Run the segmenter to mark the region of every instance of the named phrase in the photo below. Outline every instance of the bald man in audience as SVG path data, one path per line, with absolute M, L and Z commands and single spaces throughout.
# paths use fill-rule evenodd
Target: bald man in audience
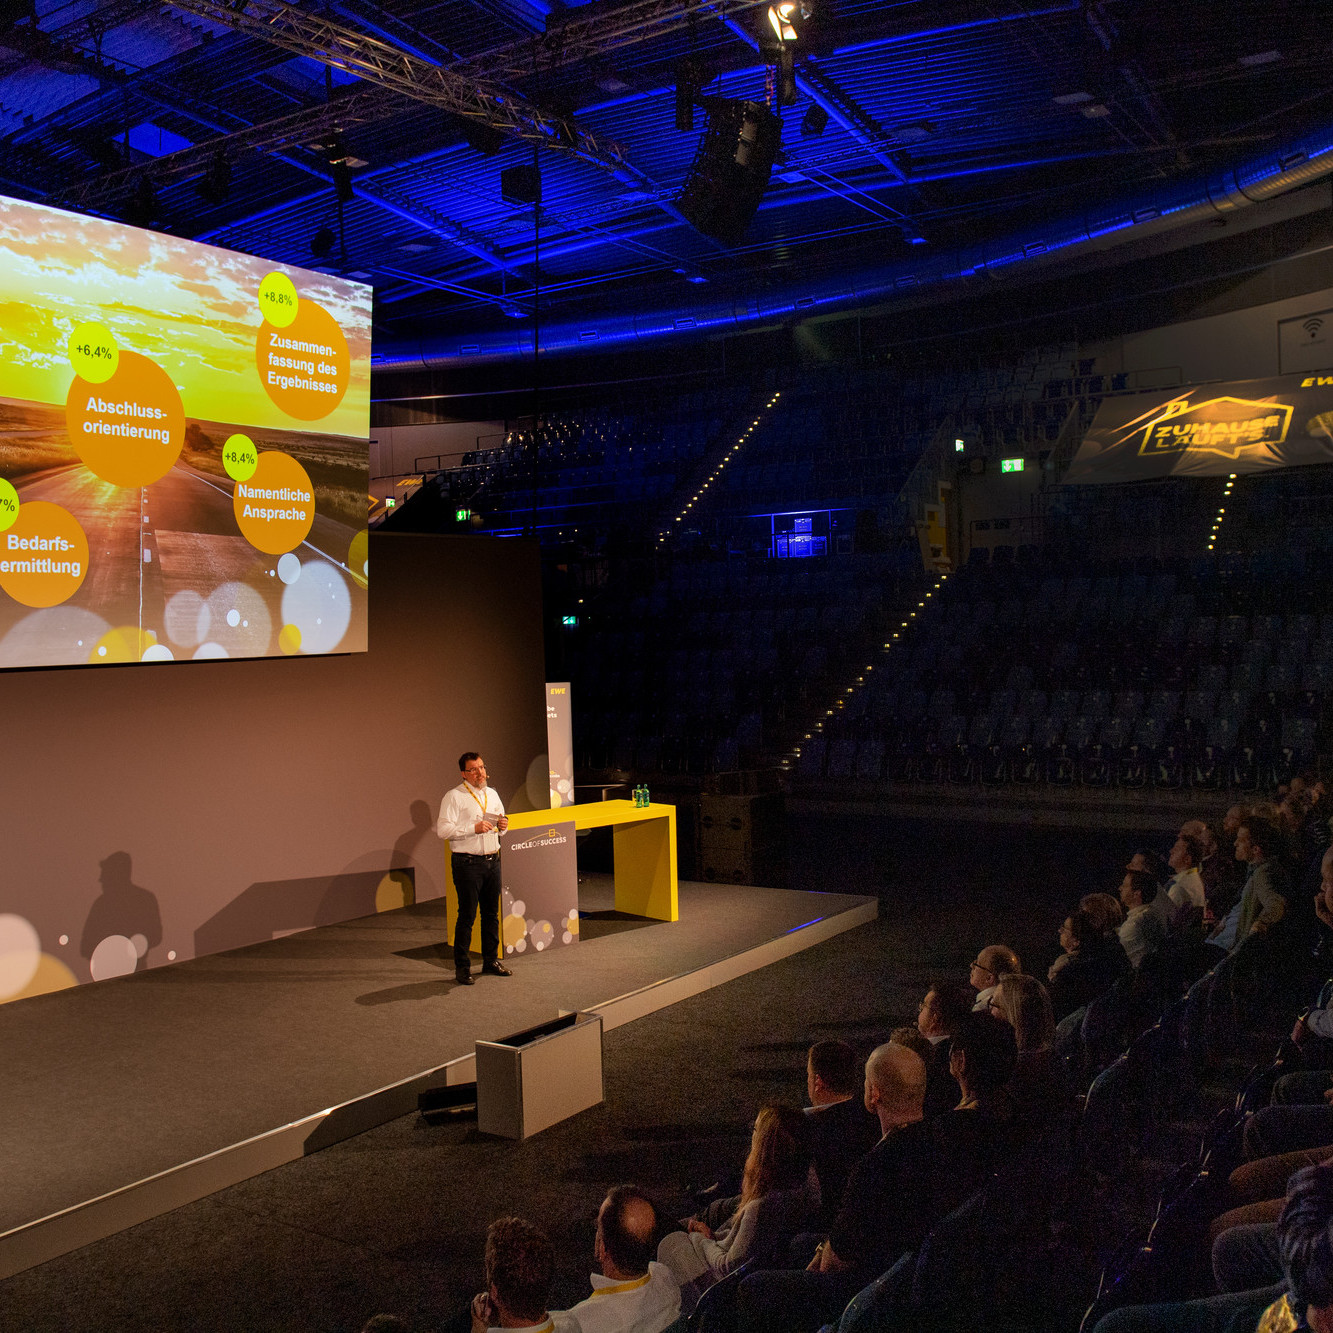
M 591 1274 L 592 1296 L 563 1312 L 551 1312 L 557 1328 L 567 1326 L 566 1320 L 573 1319 L 581 1333 L 660 1333 L 677 1320 L 680 1312 L 680 1287 L 668 1268 L 655 1260 L 658 1224 L 654 1206 L 644 1193 L 633 1185 L 618 1185 L 609 1192 L 599 1210 L 594 1252 L 599 1271 Z
M 866 1062 L 865 1107 L 877 1116 L 884 1136 L 853 1170 L 828 1238 L 820 1244 L 806 1270 L 756 1273 L 742 1282 L 738 1294 L 738 1328 L 745 1333 L 805 1333 L 837 1319 L 850 1297 L 919 1243 L 931 1225 L 971 1193 L 973 1181 L 960 1179 L 931 1124 L 923 1119 L 926 1070 L 920 1055 L 892 1042 L 878 1047 Z
M 1022 972 L 1020 960 L 1012 949 L 1002 944 L 993 944 L 981 949 L 976 960 L 971 965 L 968 982 L 978 993 L 973 1004 L 974 1011 L 988 1011 L 990 1002 L 1000 977 L 1006 974 Z

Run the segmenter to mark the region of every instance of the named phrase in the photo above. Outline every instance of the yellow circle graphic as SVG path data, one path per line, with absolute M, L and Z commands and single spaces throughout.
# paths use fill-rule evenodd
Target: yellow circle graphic
M 4 531 L 13 525 L 18 516 L 20 502 L 15 487 L 7 480 L 0 477 L 0 532 Z
M 77 375 L 87 382 L 95 384 L 106 383 L 115 373 L 119 364 L 119 348 L 111 331 L 99 321 L 83 321 L 76 325 L 71 334 L 68 345 L 69 359 Z
M 224 469 L 234 481 L 248 481 L 254 474 L 258 461 L 258 451 L 252 440 L 242 432 L 229 436 L 223 447 L 223 456 Z
M 295 320 L 298 308 L 298 297 L 295 286 L 287 275 L 278 271 L 272 271 L 260 283 L 258 298 L 261 315 L 274 327 L 285 328 Z
M 368 531 L 363 529 L 355 534 L 349 546 L 347 561 L 348 568 L 353 577 L 364 586 L 368 580 Z M 3 498 L 0 498 L 0 527 L 3 527 Z
M 234 492 L 233 509 L 241 534 L 257 549 L 268 554 L 280 554 L 298 547 L 309 534 L 315 514 L 313 490 L 308 474 L 299 462 L 284 452 L 270 450 L 260 454 L 252 477 L 245 481 L 238 481 Z
M 92 664 L 111 664 L 142 661 L 145 653 L 157 644 L 157 636 L 154 631 L 141 629 L 136 626 L 119 626 L 108 630 L 99 638 L 90 651 L 88 661 Z
M 61 604 L 77 592 L 87 573 L 89 553 L 87 537 L 77 519 L 62 507 L 45 501 L 30 501 L 20 507 L 16 521 L 10 524 L 0 554 L 0 589 L 25 606 L 43 608 Z
M 91 385 L 81 375 L 74 378 L 67 395 L 66 420 L 70 442 L 86 466 L 104 480 L 116 486 L 138 488 L 159 480 L 175 465 L 184 443 L 185 419 L 180 394 L 170 376 L 158 364 L 137 353 L 126 351 L 119 356 L 115 373 L 100 386 Z
M 298 626 L 288 623 L 281 628 L 278 638 L 279 649 L 286 655 L 294 655 L 299 653 L 301 644 L 301 632 Z

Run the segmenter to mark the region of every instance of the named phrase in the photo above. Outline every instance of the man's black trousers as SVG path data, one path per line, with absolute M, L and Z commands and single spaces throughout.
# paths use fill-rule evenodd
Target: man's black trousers
M 456 972 L 470 971 L 469 953 L 474 923 L 479 907 L 481 912 L 481 950 L 484 963 L 493 963 L 499 959 L 499 914 L 501 894 L 501 875 L 499 853 L 488 856 L 455 854 L 451 857 L 453 877 L 457 895 L 458 909 L 453 945 Z

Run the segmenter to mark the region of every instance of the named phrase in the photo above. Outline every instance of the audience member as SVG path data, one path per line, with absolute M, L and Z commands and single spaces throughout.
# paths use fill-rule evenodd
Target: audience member
M 1059 938 L 1064 952 L 1069 955 L 1069 962 L 1055 973 L 1050 982 L 1049 996 L 1057 1023 L 1109 989 L 1131 966 L 1118 936 L 1102 934 L 1086 911 L 1079 909 L 1066 919 L 1061 928 Z
M 690 1218 L 685 1231 L 668 1232 L 658 1247 L 658 1260 L 670 1270 L 680 1287 L 680 1308 L 689 1313 L 703 1290 L 752 1256 L 771 1261 L 800 1230 L 807 1229 L 815 1218 L 819 1195 L 811 1180 L 810 1121 L 799 1110 L 771 1103 L 761 1109 L 755 1121 L 750 1150 L 745 1164 L 742 1187 L 733 1212 L 715 1228 L 700 1218 Z
M 977 959 L 971 966 L 969 981 L 972 988 L 978 992 L 973 1004 L 975 1011 L 986 1011 L 995 986 L 1000 976 L 1006 973 L 1021 973 L 1022 969 L 1017 955 L 1008 946 L 997 944 L 984 947 L 979 953 Z
M 669 1268 L 653 1259 L 658 1224 L 656 1210 L 646 1195 L 634 1185 L 622 1184 L 610 1190 L 599 1211 L 593 1255 L 600 1271 L 591 1274 L 592 1296 L 563 1312 L 551 1312 L 554 1321 L 564 1314 L 572 1318 L 580 1333 L 659 1333 L 677 1320 L 680 1309 L 680 1288 Z
M 932 1044 L 932 1055 L 926 1060 L 927 1078 L 925 1113 L 928 1119 L 954 1108 L 961 1098 L 961 1091 L 949 1071 L 951 1036 L 965 1016 L 972 1011 L 973 1000 L 970 988 L 961 983 L 946 981 L 937 981 L 932 983 L 920 1005 L 917 1024 L 919 1030 Z
M 547 1333 L 580 1333 L 580 1326 L 570 1313 L 548 1314 L 547 1307 L 555 1265 L 554 1249 L 543 1231 L 521 1218 L 505 1217 L 492 1222 L 487 1232 L 484 1258 L 486 1289 L 474 1298 L 471 1309 L 471 1333 L 485 1333 L 490 1329 L 532 1329 Z
M 1278 859 L 1282 845 L 1281 835 L 1271 821 L 1252 815 L 1242 820 L 1238 826 L 1235 845 L 1235 860 L 1249 867 L 1241 894 L 1232 909 L 1210 937 L 1210 942 L 1230 953 L 1252 935 L 1263 933 L 1281 920 L 1286 910 L 1287 875 Z
M 837 1318 L 853 1294 L 918 1243 L 933 1222 L 971 1193 L 972 1180 L 962 1178 L 941 1154 L 939 1142 L 923 1114 L 926 1071 L 918 1054 L 890 1043 L 877 1048 L 866 1063 L 865 1104 L 879 1119 L 884 1137 L 851 1173 L 837 1218 L 806 1269 L 762 1272 L 746 1277 L 739 1287 L 737 1307 L 740 1329 L 757 1333 L 804 1333 Z
M 1074 1092 L 1065 1063 L 1054 1051 L 1055 1022 L 1048 992 L 1035 978 L 1007 973 L 1001 978 L 991 1004 L 991 1011 L 1008 1023 L 1014 1031 L 1017 1050 L 1016 1066 L 1007 1088 L 1018 1115 L 1034 1119 L 1069 1110 Z
M 1118 932 L 1119 939 L 1132 967 L 1137 969 L 1146 957 L 1158 951 L 1166 941 L 1166 928 L 1161 916 L 1152 906 L 1160 886 L 1150 873 L 1142 870 L 1130 870 L 1125 873 L 1119 889 L 1120 900 L 1125 910 L 1125 919 Z
M 881 1134 L 878 1121 L 864 1106 L 861 1067 L 851 1047 L 843 1041 L 822 1041 L 810 1046 L 807 1058 L 807 1092 L 811 1105 L 807 1112 L 814 1169 L 818 1181 L 820 1216 L 828 1222 L 836 1213 L 848 1175 L 857 1161 L 874 1146 Z
M 1204 858 L 1203 843 L 1195 834 L 1180 832 L 1168 856 L 1168 864 L 1174 873 L 1168 887 L 1168 895 L 1176 910 L 1175 921 L 1179 924 L 1202 921 L 1205 904 L 1205 889 L 1200 867 Z

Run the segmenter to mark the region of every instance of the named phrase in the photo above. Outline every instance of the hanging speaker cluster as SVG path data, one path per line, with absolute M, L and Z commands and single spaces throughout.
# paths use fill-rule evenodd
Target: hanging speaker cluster
M 780 147 L 781 122 L 764 104 L 746 100 L 711 98 L 699 102 L 708 115 L 708 123 L 675 207 L 695 229 L 727 246 L 739 245 L 765 191 Z

